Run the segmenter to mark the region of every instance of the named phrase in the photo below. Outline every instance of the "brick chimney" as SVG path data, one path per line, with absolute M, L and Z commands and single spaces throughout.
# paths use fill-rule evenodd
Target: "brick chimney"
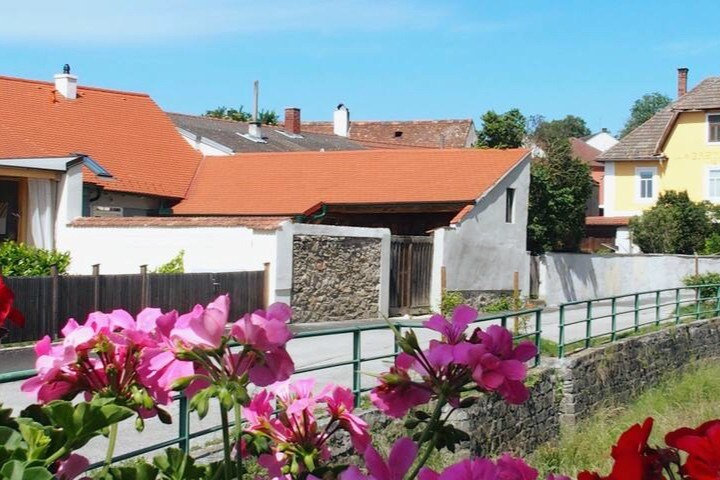
M 63 68 L 63 73 L 54 75 L 55 86 L 55 90 L 67 99 L 72 100 L 77 99 L 77 85 L 78 77 L 70 74 L 70 68 L 69 64 L 65 64 Z
M 678 68 L 677 85 L 677 97 L 679 98 L 686 94 L 687 92 L 688 68 Z
M 284 129 L 289 133 L 296 134 L 300 134 L 301 130 L 301 114 L 299 108 L 291 107 L 286 107 L 285 110 Z

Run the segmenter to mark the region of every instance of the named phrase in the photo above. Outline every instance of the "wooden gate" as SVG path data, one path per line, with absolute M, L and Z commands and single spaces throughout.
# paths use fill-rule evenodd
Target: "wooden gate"
M 389 306 L 391 315 L 425 313 L 430 311 L 430 295 L 433 249 L 433 238 L 428 236 L 392 236 L 391 245 L 390 292 L 390 301 Z

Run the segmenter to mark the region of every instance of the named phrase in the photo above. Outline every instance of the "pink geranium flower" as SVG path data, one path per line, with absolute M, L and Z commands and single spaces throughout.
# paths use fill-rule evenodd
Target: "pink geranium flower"
M 365 451 L 370 442 L 370 436 L 367 423 L 359 417 L 353 414 L 354 406 L 354 395 L 349 389 L 342 387 L 337 387 L 330 392 L 326 394 L 322 399 L 327 405 L 332 420 L 336 420 L 341 429 L 345 430 L 350 434 L 353 447 L 359 452 Z
M 368 471 L 368 475 L 363 474 L 357 467 L 352 466 L 345 471 L 340 475 L 340 480 L 403 480 L 415 460 L 418 450 L 417 446 L 410 438 L 404 437 L 397 440 L 392 447 L 386 462 L 382 457 L 372 446 L 368 447 L 363 455 L 365 460 L 366 466 Z
M 402 352 L 396 357 L 394 367 L 391 367 L 390 371 L 380 376 L 380 385 L 372 390 L 370 396 L 372 402 L 376 407 L 387 415 L 396 418 L 404 417 L 410 409 L 428 402 L 433 394 L 431 388 L 425 384 L 413 381 L 409 374 L 409 370 L 415 362 L 415 358 Z
M 476 320 L 478 316 L 478 311 L 467 305 L 461 305 L 455 308 L 449 321 L 444 316 L 436 314 L 422 324 L 426 327 L 436 331 L 442 334 L 444 340 L 451 345 L 459 343 L 465 336 L 465 331 L 470 323 Z
M 90 463 L 88 459 L 81 455 L 73 453 L 63 460 L 58 462 L 57 477 L 60 480 L 73 480 L 84 472 L 89 467 Z M 89 478 L 88 476 L 83 478 Z
M 216 349 L 220 347 L 228 320 L 230 299 L 228 295 L 220 295 L 204 309 L 201 305 L 196 305 L 191 312 L 178 317 L 170 336 L 174 340 L 182 342 L 183 346 L 189 349 L 196 347 L 210 349 Z
M 538 471 L 528 465 L 521 459 L 512 457 L 508 454 L 503 454 L 496 462 L 483 458 L 476 458 L 466 459 L 448 467 L 440 474 L 428 468 L 423 468 L 418 476 L 418 480 L 537 480 Z M 546 480 L 571 480 L 567 477 L 556 476 L 551 474 Z

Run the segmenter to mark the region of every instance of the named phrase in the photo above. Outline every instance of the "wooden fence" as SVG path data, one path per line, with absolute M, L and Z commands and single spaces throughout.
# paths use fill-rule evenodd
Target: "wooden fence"
M 229 293 L 231 301 L 230 320 L 235 320 L 243 314 L 264 307 L 266 303 L 266 271 L 171 274 L 149 274 L 144 270 L 139 274 L 117 275 L 99 275 L 82 276 L 6 277 L 5 281 L 15 294 L 15 306 L 26 316 L 26 326 L 21 329 L 6 324 L 10 334 L 2 340 L 3 344 L 38 340 L 46 334 L 56 338 L 68 318 L 75 318 L 80 323 L 93 311 L 109 312 L 115 309 L 124 309 L 134 315 L 149 305 L 167 311 L 174 309 L 181 313 L 189 311 L 196 304 L 205 305 L 221 294 Z

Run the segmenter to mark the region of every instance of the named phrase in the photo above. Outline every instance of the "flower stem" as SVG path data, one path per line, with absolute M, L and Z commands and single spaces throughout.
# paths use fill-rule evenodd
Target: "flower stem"
M 234 407 L 235 421 L 236 434 L 237 436 L 236 441 L 238 446 L 236 454 L 237 480 L 241 480 L 243 475 L 242 452 L 242 430 L 241 406 L 239 403 L 235 403 Z
M 220 401 L 220 407 L 222 427 L 223 439 L 224 461 L 224 474 L 225 480 L 231 480 L 230 469 L 232 464 L 231 455 L 230 438 L 228 412 Z
M 418 448 L 422 448 L 422 445 L 430 440 L 420 460 L 411 471 L 406 480 L 413 480 L 418 474 L 420 470 L 426 463 L 430 455 L 435 448 L 437 441 L 437 435 L 433 434 L 437 431 L 437 428 L 441 422 L 440 419 L 442 413 L 442 409 L 446 403 L 446 398 L 442 395 L 440 395 L 430 420 L 426 425 L 425 429 L 418 443 Z
M 106 454 L 104 465 L 102 472 L 103 474 L 107 473 L 112 462 L 113 457 L 118 433 L 118 423 L 115 423 L 109 426 L 109 439 L 108 448 Z

